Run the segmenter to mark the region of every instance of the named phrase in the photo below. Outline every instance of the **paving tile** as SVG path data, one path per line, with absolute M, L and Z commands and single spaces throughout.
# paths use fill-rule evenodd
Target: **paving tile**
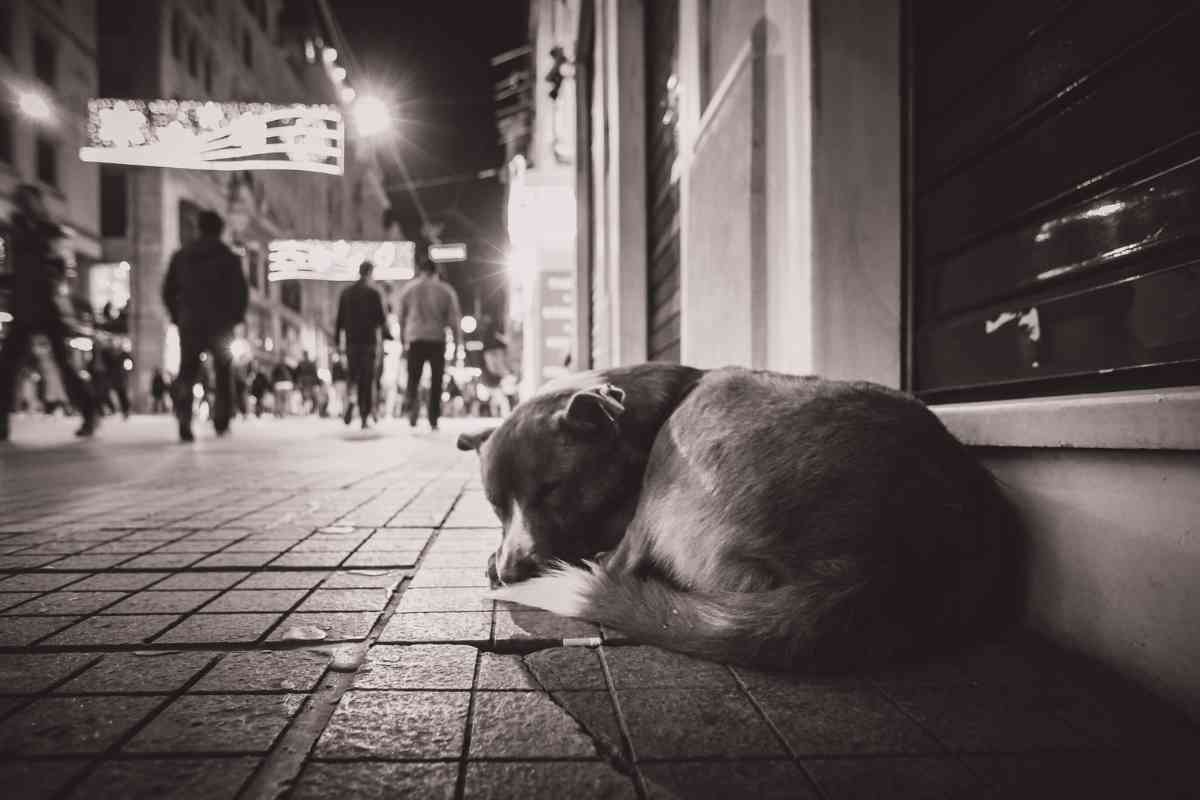
M 1194 751 L 1183 758 L 1150 751 L 1139 753 L 1086 752 L 1080 753 L 1058 752 L 1010 755 L 966 756 L 962 761 L 989 789 L 987 796 L 1001 800 L 1024 800 L 1028 798 L 1090 798 L 1120 800 L 1139 797 L 1183 799 L 1196 797 Z
M 396 614 L 387 622 L 379 642 L 420 643 L 453 642 L 478 645 L 487 645 L 491 638 L 492 612 L 428 612 L 424 613 Z
M 79 799 L 100 797 L 121 798 L 125 800 L 159 800 L 163 798 L 234 798 L 257 766 L 260 759 L 253 757 L 194 759 L 158 759 L 112 760 L 102 763 L 71 796 Z
M 373 588 L 394 589 L 409 573 L 403 570 L 395 569 L 356 569 L 332 572 L 322 585 L 322 588 L 334 589 L 355 588 Z
M 612 647 L 605 650 L 605 657 L 615 688 L 713 688 L 734 689 L 736 684 L 728 669 L 722 665 L 650 646 L 634 646 L 630 647 Z
M 93 613 L 116 602 L 126 595 L 121 592 L 88 592 L 68 590 L 61 590 L 46 594 L 10 610 L 5 614 L 30 615 L 85 615 Z
M 428 554 L 422 562 L 422 568 L 486 570 L 489 554 L 484 552 L 472 552 L 447 551 Z
M 344 695 L 316 745 L 315 754 L 319 757 L 422 758 L 457 758 L 461 754 L 467 717 L 469 692 L 350 691 Z
M 261 567 L 272 561 L 275 557 L 275 553 L 225 552 L 221 552 L 206 557 L 196 563 L 195 566 L 205 568 L 215 567 L 224 568 L 256 568 Z
M 598 758 L 595 745 L 585 730 L 548 695 L 541 692 L 480 692 L 476 693 L 469 758 Z
M 942 798 L 946 800 L 971 800 L 983 796 L 991 797 L 977 778 L 957 760 L 949 758 L 913 757 L 883 757 L 826 760 L 816 759 L 802 762 L 828 800 L 872 800 L 885 797 L 900 800 L 911 798 Z M 1048 797 L 1057 795 L 1039 795 L 1035 793 L 1025 797 Z M 1069 794 L 1061 796 L 1096 796 Z
M 61 574 L 35 573 L 29 574 L 16 575 L 0 579 L 0 592 L 37 592 L 48 591 L 62 587 L 88 577 L 89 573 L 65 573 Z M 76 586 L 72 588 L 80 588 Z
M 85 619 L 46 640 L 45 644 L 54 645 L 86 646 L 91 645 L 134 645 L 147 642 L 179 618 L 175 615 L 106 615 Z
M 305 628 L 312 627 L 319 628 L 326 633 L 325 641 L 351 641 L 365 639 L 379 616 L 379 612 L 312 612 L 310 613 L 293 613 L 287 616 L 270 637 L 269 641 L 280 641 L 288 638 L 288 631 L 295 628 Z
M 4 787 L 7 796 L 21 800 L 48 800 L 56 795 L 85 768 L 89 761 L 83 758 L 60 759 L 37 761 L 27 760 L 0 762 L 0 786 Z
M 103 573 L 95 575 L 71 586 L 71 590 L 82 591 L 135 591 L 146 587 L 168 576 L 167 572 L 155 572 L 151 573 Z
M 237 585 L 240 590 L 309 589 L 319 585 L 329 573 L 323 570 L 311 571 L 306 571 L 286 570 L 288 571 L 266 571 L 254 573 Z
M 492 800 L 520 800 L 537 797 L 556 798 L 579 797 L 621 800 L 638 796 L 631 779 L 607 764 L 599 762 L 523 762 L 489 763 L 472 762 L 467 765 L 464 798 L 488 798 Z
M 104 610 L 104 614 L 183 614 L 194 610 L 218 594 L 216 590 L 206 590 L 204 591 L 143 591 L 130 596 L 111 607 Z
M 420 550 L 399 550 L 395 551 L 384 551 L 358 552 L 351 555 L 345 560 L 344 567 L 348 569 L 359 568 L 402 568 L 415 566 L 420 555 Z
M 306 598 L 296 610 L 303 612 L 312 611 L 382 611 L 387 603 L 390 593 L 387 589 L 357 588 L 359 589 L 318 589 Z
M 226 592 L 206 606 L 203 612 L 211 613 L 289 611 L 305 594 L 305 589 L 250 590 L 234 589 Z
M 203 540 L 184 539 L 169 543 L 154 550 L 156 554 L 194 554 L 198 556 L 210 554 L 229 546 L 227 541 L 221 540 Z
M 0 753 L 12 753 L 28 755 L 58 755 L 102 752 L 117 741 L 163 701 L 162 697 L 127 696 L 123 697 L 43 697 L 0 723 Z
M 951 749 L 957 751 L 1020 752 L 1052 748 L 1079 748 L 1088 746 L 1090 740 L 1087 735 L 1077 731 L 1056 715 L 1061 699 L 1041 691 L 983 687 L 953 687 L 913 687 L 887 690 L 900 707 Z
M 154 590 L 187 590 L 227 589 L 248 576 L 248 572 L 214 572 L 187 572 L 175 574 L 161 583 L 154 586 Z
M 0 555 L 0 569 L 9 570 L 35 569 L 46 565 L 61 558 L 58 554 L 47 554 L 45 555 Z
M 85 554 L 69 556 L 48 564 L 46 568 L 56 570 L 88 571 L 108 569 L 123 564 L 131 558 L 130 554 L 103 554 L 85 553 Z
M 457 763 L 423 763 L 419 762 L 397 763 L 375 762 L 331 763 L 314 762 L 306 765 L 295 788 L 288 796 L 293 800 L 327 800 L 338 797 L 355 798 L 362 800 L 389 800 L 408 797 L 435 800 L 451 800 L 454 796 L 459 768 Z
M 304 701 L 305 694 L 230 694 L 226 695 L 186 695 L 178 698 L 125 745 L 125 752 L 142 753 L 262 753 L 268 750 Z
M 481 653 L 477 687 L 482 690 L 540 690 L 542 686 L 527 667 L 524 659 L 521 655 L 489 653 Z
M 329 662 L 329 656 L 325 653 L 305 650 L 271 651 L 262 650 L 229 653 L 192 687 L 192 691 L 245 692 L 264 691 L 310 691 L 315 688 Z
M 154 553 L 135 557 L 124 563 L 123 568 L 177 569 L 182 569 L 194 564 L 200 559 L 200 555 L 179 553 L 174 554 L 166 553 Z
M 726 762 L 704 761 L 684 761 L 643 764 L 640 768 L 647 786 L 647 798 L 753 798 L 767 800 L 818 800 L 821 796 L 801 769 L 795 763 L 788 761 L 747 760 Z M 882 793 L 869 796 L 873 800 L 877 798 L 891 798 L 896 796 Z
M 84 672 L 56 689 L 56 693 L 118 693 L 133 692 L 169 694 L 180 689 L 215 658 L 215 654 L 198 652 L 142 651 L 136 653 L 112 653 Z
M 531 644 L 558 644 L 565 638 L 587 638 L 599 636 L 599 629 L 591 623 L 569 618 L 561 617 L 550 612 L 529 610 L 522 607 L 510 606 L 496 609 L 495 638 L 496 643 L 521 641 Z
M 95 655 L 72 653 L 49 653 L 43 654 L 21 653 L 19 654 L 0 654 L 0 694 L 28 694 L 38 692 L 48 688 L 97 658 Z
M 0 646 L 24 646 L 32 644 L 48 635 L 77 621 L 80 617 L 0 617 Z
M 584 647 L 562 647 L 537 651 L 524 657 L 524 663 L 536 679 L 540 687 L 546 690 L 575 689 L 605 689 L 607 685 L 598 653 L 595 649 Z M 613 654 L 609 650 L 608 657 Z
M 782 692 L 791 691 L 807 691 L 817 689 L 829 689 L 856 690 L 866 687 L 869 683 L 861 674 L 823 674 L 759 670 L 739 666 L 731 668 L 751 692 L 769 689 Z
M 709 757 L 785 756 L 785 752 L 770 729 L 744 695 L 737 691 L 712 689 L 635 689 L 618 692 L 618 699 L 629 729 L 634 751 L 639 759 L 681 759 Z
M 432 568 L 422 567 L 414 577 L 410 585 L 414 589 L 418 588 L 489 587 L 489 579 L 483 570 L 464 568 Z
M 315 553 L 286 553 L 270 560 L 270 566 L 274 568 L 334 568 L 340 565 L 346 558 L 345 554 L 336 553 L 332 554 L 317 552 Z
M 356 689 L 467 689 L 472 687 L 478 650 L 466 645 L 377 645 L 369 651 L 366 661 L 355 677 L 354 685 Z
M 211 644 L 232 643 L 244 643 L 257 641 L 279 618 L 279 614 L 264 613 L 232 614 L 215 614 L 199 613 L 186 618 L 178 625 L 156 639 L 156 643 L 172 644 L 177 643 Z
M 16 606 L 38 596 L 40 592 L 7 592 L 5 593 L 0 593 L 0 612 Z
M 814 755 L 853 755 L 899 753 L 941 753 L 944 749 L 885 698 L 870 688 L 858 691 L 828 690 L 792 691 L 768 688 L 753 691 L 767 717 L 775 724 L 794 751 L 801 756 Z
M 408 588 L 401 596 L 397 611 L 402 612 L 474 611 L 491 611 L 494 603 L 486 589 L 466 588 Z

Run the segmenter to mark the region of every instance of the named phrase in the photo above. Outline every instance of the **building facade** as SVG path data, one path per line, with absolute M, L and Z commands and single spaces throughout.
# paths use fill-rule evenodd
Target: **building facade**
M 280 359 L 294 363 L 305 350 L 324 367 L 333 341 L 337 285 L 316 281 L 268 282 L 267 245 L 274 238 L 382 239 L 386 200 L 374 154 L 347 129 L 344 176 L 275 171 L 213 172 L 104 165 L 100 178 L 104 254 L 109 264 L 130 264 L 130 334 L 134 345 L 135 395 L 143 403 L 155 367 L 173 372 L 178 360 L 177 334 L 167 320 L 159 292 L 171 253 L 195 237 L 195 215 L 207 208 L 226 218 L 226 239 L 243 258 L 252 298 L 243 334 L 251 356 L 268 365 Z M 204 2 L 138 2 L 100 1 L 100 96 L 284 103 L 341 103 L 328 59 L 320 16 L 307 8 L 313 4 L 260 0 L 208 0 Z M 133 6 L 141 24 L 127 25 Z
M 1193 623 L 1200 593 L 1200 491 L 1200 275 L 1192 209 L 1200 187 L 1194 168 L 1199 77 L 1186 63 L 1198 22 L 1194 10 L 1156 3 L 1132 15 L 1100 4 L 1025 7 L 812 0 L 581 0 L 572 57 L 579 96 L 577 283 L 586 320 L 575 333 L 579 367 L 621 365 L 657 358 L 710 368 L 728 364 L 874 381 L 914 391 L 993 469 L 1020 508 L 1032 537 L 1032 569 L 1027 590 L 1029 625 L 1200 712 L 1200 629 Z
M 76 294 L 87 292 L 83 282 L 91 265 L 102 257 L 99 218 L 99 171 L 96 165 L 80 162 L 76 155 L 85 135 L 88 99 L 95 96 L 98 87 L 96 7 L 94 0 L 48 3 L 17 0 L 0 5 L 0 219 L 7 219 L 12 211 L 12 192 L 19 183 L 34 183 L 42 188 L 51 215 L 65 227 L 68 235 L 65 246 L 72 291 Z

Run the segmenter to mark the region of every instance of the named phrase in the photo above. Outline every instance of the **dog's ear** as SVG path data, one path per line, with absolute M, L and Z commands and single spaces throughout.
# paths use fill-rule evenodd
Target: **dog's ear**
M 462 451 L 478 450 L 482 445 L 494 432 L 495 428 L 488 428 L 472 434 L 465 433 L 460 435 L 457 440 L 457 448 Z
M 618 418 L 625 412 L 624 400 L 626 395 L 623 390 L 610 384 L 604 384 L 591 389 L 575 393 L 570 399 L 565 410 L 558 412 L 557 417 L 562 425 L 581 432 L 593 432 L 614 429 Z

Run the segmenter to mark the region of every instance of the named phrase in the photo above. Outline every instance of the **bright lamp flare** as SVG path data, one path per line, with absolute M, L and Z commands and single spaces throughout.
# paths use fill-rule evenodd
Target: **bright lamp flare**
M 18 107 L 22 114 L 28 118 L 40 122 L 47 122 L 53 119 L 53 111 L 47 99 L 39 93 L 34 91 L 21 91 L 18 97 Z
M 468 315 L 461 317 L 460 326 L 462 331 L 469 334 L 474 332 L 477 327 L 477 321 L 473 316 Z
M 384 131 L 389 127 L 391 122 L 389 109 L 384 101 L 374 96 L 363 96 L 356 99 L 352 108 L 352 113 L 358 132 L 364 136 L 372 136 Z

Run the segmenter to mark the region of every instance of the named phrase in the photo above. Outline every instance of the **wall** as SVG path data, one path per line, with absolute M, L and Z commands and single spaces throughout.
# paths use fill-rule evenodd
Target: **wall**
M 13 121 L 14 161 L 11 165 L 0 162 L 0 217 L 7 218 L 12 190 L 19 182 L 36 182 L 35 142 L 39 133 L 55 143 L 57 150 L 58 185 L 43 187 L 48 207 L 53 217 L 69 228 L 71 250 L 92 259 L 100 257 L 99 226 L 99 168 L 80 161 L 77 156 L 86 130 L 87 100 L 95 95 L 97 85 L 95 0 L 78 0 L 61 8 L 51 3 L 11 2 L 12 28 L 3 32 L 11 45 L 11 57 L 0 54 L 0 97 Z M 36 79 L 33 68 L 33 40 L 35 32 L 54 43 L 56 54 L 55 85 L 49 86 Z M 49 101 L 51 118 L 43 122 L 29 120 L 13 107 L 18 92 L 33 91 Z

